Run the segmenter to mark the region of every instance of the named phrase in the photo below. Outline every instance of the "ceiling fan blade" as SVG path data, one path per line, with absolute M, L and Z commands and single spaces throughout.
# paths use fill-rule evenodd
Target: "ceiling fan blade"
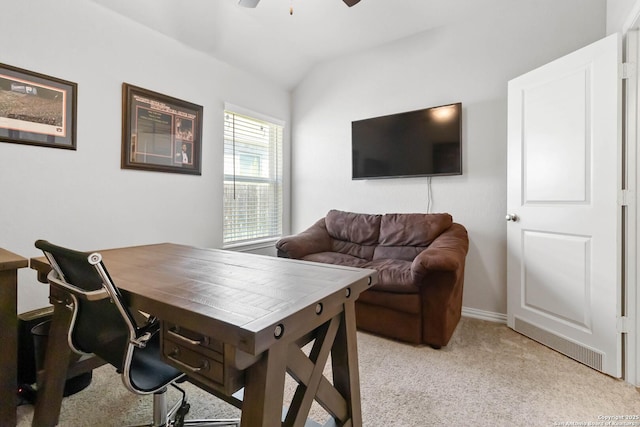
M 346 5 L 350 7 L 351 7 L 358 3 L 361 0 L 343 0 Z
M 259 2 L 261 0 L 239 0 L 238 3 L 241 6 L 249 8 L 255 8 Z

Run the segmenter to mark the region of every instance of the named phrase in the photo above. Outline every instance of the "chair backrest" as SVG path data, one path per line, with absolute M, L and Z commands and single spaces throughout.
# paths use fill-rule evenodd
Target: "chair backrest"
M 74 314 L 69 333 L 69 343 L 74 350 L 94 354 L 121 370 L 130 349 L 130 343 L 135 337 L 135 322 L 123 301 L 120 293 L 111 280 L 101 260 L 100 254 L 81 252 L 55 245 L 43 240 L 37 240 L 35 246 L 43 251 L 53 269 L 48 278 L 51 284 L 62 288 L 72 295 L 74 302 Z

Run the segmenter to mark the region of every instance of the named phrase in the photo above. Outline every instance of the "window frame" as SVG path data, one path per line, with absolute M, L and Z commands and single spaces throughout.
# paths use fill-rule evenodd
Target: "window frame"
M 270 247 L 274 241 L 281 237 L 285 229 L 286 208 L 285 203 L 287 199 L 285 192 L 285 163 L 286 165 L 285 155 L 286 121 L 270 116 L 233 104 L 225 103 L 223 113 L 223 197 L 222 210 L 223 214 L 222 249 L 243 249 L 248 250 Z M 280 127 L 280 140 L 278 141 L 280 152 L 276 154 L 276 161 L 279 162 L 275 177 L 260 178 L 256 177 L 255 180 L 257 183 L 262 182 L 270 183 L 278 182 L 280 196 L 279 205 L 278 220 L 280 229 L 278 234 L 264 237 L 260 237 L 245 239 L 241 239 L 225 242 L 225 230 L 226 222 L 224 218 L 227 206 L 225 199 L 226 193 L 225 186 L 228 181 L 229 174 L 225 173 L 225 158 L 227 145 L 225 133 L 226 131 L 226 113 L 233 113 Z M 245 177 L 245 182 L 250 181 L 252 178 Z M 234 175 L 237 177 L 241 175 Z

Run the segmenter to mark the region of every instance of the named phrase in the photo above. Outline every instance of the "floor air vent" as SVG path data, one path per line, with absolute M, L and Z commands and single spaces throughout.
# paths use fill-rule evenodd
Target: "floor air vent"
M 602 354 L 581 345 L 555 335 L 545 330 L 524 321 L 516 317 L 514 327 L 516 331 L 541 343 L 596 370 L 602 371 Z

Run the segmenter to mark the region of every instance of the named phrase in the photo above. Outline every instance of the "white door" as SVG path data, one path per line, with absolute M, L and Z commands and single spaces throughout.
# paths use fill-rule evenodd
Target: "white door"
M 620 307 L 620 209 L 617 198 L 620 185 L 620 115 L 621 111 L 619 70 L 621 43 L 617 33 L 510 81 L 508 87 L 508 132 L 507 239 L 508 325 L 515 330 L 594 368 L 616 377 L 621 377 L 621 335 L 617 330 L 617 320 Z

